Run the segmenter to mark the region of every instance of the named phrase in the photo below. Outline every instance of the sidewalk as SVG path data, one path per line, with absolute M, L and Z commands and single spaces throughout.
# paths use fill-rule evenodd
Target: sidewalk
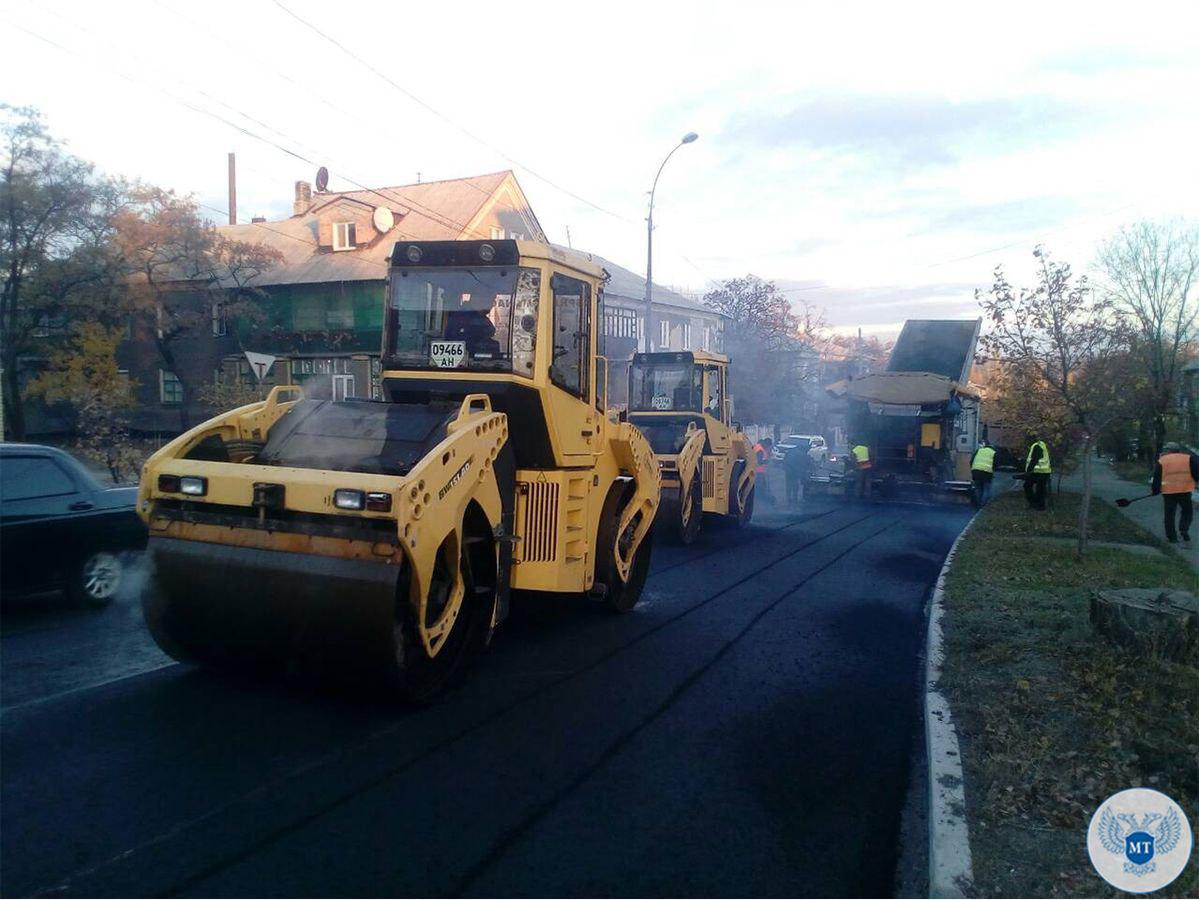
M 1136 498 L 1150 492 L 1149 483 L 1139 484 L 1121 479 L 1106 460 L 1096 458 L 1092 466 L 1092 482 L 1093 498 L 1114 505 L 1117 498 Z M 1162 500 L 1158 497 L 1135 503 L 1119 511 L 1165 542 Z M 1199 571 L 1199 516 L 1197 516 L 1190 545 L 1180 543 L 1172 545 L 1194 570 Z M 1081 470 L 1062 478 L 1062 487 L 1081 493 L 1083 480 Z

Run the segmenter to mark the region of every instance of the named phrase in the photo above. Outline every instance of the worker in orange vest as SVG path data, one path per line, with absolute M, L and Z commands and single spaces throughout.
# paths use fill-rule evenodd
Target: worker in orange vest
M 771 456 L 774 441 L 769 437 L 764 437 L 753 446 L 756 463 L 755 491 L 764 500 L 772 502 L 773 500 L 769 484 L 766 477 L 767 469 Z
M 1199 458 L 1188 452 L 1177 442 L 1167 442 L 1155 468 L 1152 484 L 1152 494 L 1163 496 L 1165 529 L 1167 540 L 1171 543 L 1177 543 L 1179 535 L 1184 543 L 1190 543 L 1189 531 L 1193 518 L 1192 494 L 1199 479 Z

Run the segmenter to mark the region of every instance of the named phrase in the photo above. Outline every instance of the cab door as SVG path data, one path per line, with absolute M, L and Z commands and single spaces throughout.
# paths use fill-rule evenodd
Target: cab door
M 727 453 L 730 447 L 731 437 L 727 422 L 728 412 L 728 405 L 725 401 L 727 388 L 724 367 L 706 364 L 703 368 L 704 400 L 704 410 L 713 410 L 706 415 L 709 444 L 713 452 L 719 455 Z
M 551 357 L 550 364 L 550 382 L 557 390 L 550 390 L 551 425 L 556 434 L 558 448 L 566 465 L 591 465 L 600 445 L 600 413 L 595 404 L 595 386 L 593 382 L 593 297 L 591 284 L 585 280 L 556 272 L 550 282 Z

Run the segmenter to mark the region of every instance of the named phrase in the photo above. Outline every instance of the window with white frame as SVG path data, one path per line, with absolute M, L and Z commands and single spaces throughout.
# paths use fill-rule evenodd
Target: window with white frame
M 692 349 L 691 342 L 691 326 L 690 322 L 685 322 L 682 327 L 682 344 L 681 349 L 687 350 Z
M 179 378 L 173 373 L 160 368 L 160 401 L 164 404 L 180 404 L 183 400 L 183 388 Z
M 604 311 L 604 335 L 610 337 L 630 338 L 637 339 L 637 332 L 638 318 L 635 310 L 618 307 L 607 307 Z
M 705 326 L 703 332 L 703 349 L 706 351 L 712 349 L 712 330 L 710 326 Z
M 227 318 L 225 304 L 219 301 L 213 301 L 211 307 L 212 335 L 218 337 L 227 335 Z
M 352 222 L 333 223 L 332 229 L 333 251 L 351 250 L 355 248 L 356 244 L 355 224 Z
M 505 232 L 503 228 L 494 226 L 490 226 L 490 238 L 493 240 L 502 240 L 505 236 Z
M 670 342 L 670 323 L 664 319 L 659 322 L 660 333 L 659 340 L 659 349 L 668 349 Z

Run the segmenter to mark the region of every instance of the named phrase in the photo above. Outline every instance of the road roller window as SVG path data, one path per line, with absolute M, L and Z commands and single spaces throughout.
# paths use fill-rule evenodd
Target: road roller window
M 687 359 L 663 361 L 647 361 L 635 363 L 631 371 L 631 387 L 629 405 L 630 411 L 663 411 L 678 410 L 697 411 L 701 409 L 703 390 L 700 368 Z
M 557 273 L 552 279 L 553 301 L 553 360 L 551 366 L 551 381 L 574 395 L 587 399 L 589 392 L 590 304 L 590 287 L 586 282 Z
M 527 376 L 532 374 L 531 354 L 532 334 L 525 331 L 529 315 L 535 329 L 538 271 L 511 267 L 401 269 L 393 273 L 391 280 L 391 364 L 407 369 L 461 369 L 491 371 L 516 371 Z M 515 306 L 521 307 L 519 321 L 513 323 Z M 514 325 L 520 336 L 513 342 Z M 514 304 L 519 283 L 521 295 Z M 528 299 L 532 282 L 532 302 Z M 517 352 L 514 366 L 514 342 Z

